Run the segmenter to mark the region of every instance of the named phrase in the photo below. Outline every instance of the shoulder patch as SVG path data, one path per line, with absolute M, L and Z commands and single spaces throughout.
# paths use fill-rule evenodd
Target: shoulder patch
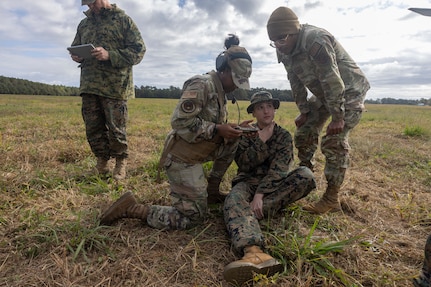
M 329 56 L 326 52 L 325 49 L 322 48 L 322 45 L 316 42 L 314 42 L 310 50 L 310 54 L 317 63 L 322 64 L 327 64 L 329 61 Z
M 196 106 L 194 102 L 191 100 L 186 100 L 181 103 L 181 110 L 185 113 L 192 113 L 196 110 Z
M 182 99 L 193 99 L 197 98 L 198 93 L 197 91 L 193 91 L 187 90 L 188 91 L 184 91 L 181 96 Z

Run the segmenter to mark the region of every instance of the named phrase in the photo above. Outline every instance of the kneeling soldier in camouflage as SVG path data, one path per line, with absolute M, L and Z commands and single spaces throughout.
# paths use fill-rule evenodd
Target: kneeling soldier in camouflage
M 227 123 L 226 93 L 231 92 L 238 88 L 249 89 L 249 78 L 252 70 L 251 59 L 245 48 L 238 46 L 239 42 L 235 36 L 231 35 L 238 41 L 233 45 L 224 44 L 227 49 L 217 57 L 216 64 L 217 71 L 212 71 L 204 75 L 197 75 L 185 82 L 182 95 L 171 118 L 172 131 L 168 134 L 160 162 L 165 167 L 170 185 L 172 206 L 143 205 L 137 203 L 131 192 L 125 194 L 102 215 L 101 224 L 108 225 L 122 217 L 139 218 L 145 221 L 149 226 L 160 229 L 187 229 L 195 226 L 202 222 L 207 213 L 207 185 L 202 164 L 209 161 L 214 161 L 210 177 L 218 179 L 217 187 L 212 189 L 213 200 L 219 196 L 218 185 L 221 179 L 233 160 L 240 136 L 243 132 L 234 128 L 238 125 Z M 249 121 L 245 121 L 243 125 L 248 125 Z
M 247 109 L 248 113 L 252 113 L 257 121 L 256 126 L 260 129 L 257 137 L 250 137 L 242 136 L 235 155 L 235 161 L 238 166 L 238 174 L 233 180 L 231 192 L 227 196 L 224 206 L 224 218 L 234 250 L 239 254 L 243 255 L 242 259 L 232 262 L 224 268 L 224 277 L 226 281 L 239 285 L 251 280 L 254 272 L 271 276 L 283 270 L 283 266 L 275 259 L 263 251 L 264 243 L 264 238 L 259 225 L 259 220 L 273 215 L 290 204 L 306 196 L 317 186 L 312 172 L 309 168 L 302 166 L 290 172 L 293 161 L 293 147 L 291 134 L 274 122 L 275 110 L 279 108 L 280 103 L 278 99 L 273 99 L 269 92 L 263 91 L 252 95 L 250 104 Z

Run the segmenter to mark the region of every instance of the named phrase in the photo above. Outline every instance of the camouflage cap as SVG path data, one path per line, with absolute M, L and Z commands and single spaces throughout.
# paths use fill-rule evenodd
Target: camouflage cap
M 252 61 L 246 49 L 242 47 L 233 45 L 225 52 L 228 56 L 228 64 L 231 69 L 232 77 L 233 81 L 238 88 L 249 90 L 250 89 L 249 78 L 252 72 Z
M 277 99 L 273 99 L 272 95 L 270 92 L 266 91 L 261 91 L 254 93 L 251 97 L 251 103 L 247 108 L 247 112 L 250 113 L 248 114 L 253 113 L 255 105 L 262 102 L 272 102 L 273 105 L 275 109 L 278 109 L 280 105 L 280 101 Z
M 91 4 L 95 2 L 95 0 L 82 0 L 81 2 L 82 4 L 80 5 L 87 5 Z

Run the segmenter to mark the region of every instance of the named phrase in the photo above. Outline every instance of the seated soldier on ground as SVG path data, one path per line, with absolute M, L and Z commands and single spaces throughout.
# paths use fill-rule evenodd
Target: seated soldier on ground
M 307 167 L 303 166 L 291 171 L 291 166 L 293 162 L 293 147 L 291 134 L 274 122 L 275 113 L 280 104 L 279 99 L 273 99 L 269 92 L 263 91 L 252 95 L 250 104 L 247 109 L 247 113 L 252 113 L 258 122 L 254 125 L 260 129 L 257 137 L 250 137 L 242 136 L 235 155 L 235 161 L 238 166 L 238 172 L 232 183 L 232 189 L 225 199 L 224 208 L 224 218 L 233 248 L 238 254 L 243 255 L 242 259 L 233 262 L 227 265 L 224 270 L 224 277 L 226 281 L 240 285 L 252 279 L 255 272 L 271 276 L 283 270 L 283 266 L 275 259 L 263 251 L 264 245 L 264 238 L 259 224 L 259 220 L 270 217 L 292 203 L 306 196 L 317 186 L 312 171 Z

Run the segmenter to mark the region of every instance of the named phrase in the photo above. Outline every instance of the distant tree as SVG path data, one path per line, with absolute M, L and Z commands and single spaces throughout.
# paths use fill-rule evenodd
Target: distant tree
M 57 85 L 52 85 L 46 84 L 20 79 L 8 77 L 0 76 L 0 94 L 10 94 L 33 95 L 44 95 L 67 96 L 75 96 L 79 95 L 79 88 L 75 87 L 69 87 Z
M 426 100 L 426 99 L 417 100 L 407 99 L 401 99 L 387 98 L 383 98 L 381 99 L 375 99 L 377 100 L 367 99 L 365 102 L 365 104 L 390 104 L 409 105 L 417 105 L 422 104 L 427 105 L 431 105 L 431 99 Z
M 12 94 L 35 95 L 71 96 L 79 96 L 79 88 L 60 85 L 52 85 L 29 81 L 27 80 L 8 77 L 0 76 L 0 94 Z M 182 89 L 177 87 L 171 86 L 168 88 L 161 89 L 153 86 L 145 86 L 141 85 L 140 87 L 135 85 L 135 94 L 136 98 L 167 98 L 178 99 L 181 97 Z M 245 100 L 249 100 L 252 94 L 259 91 L 266 90 L 270 92 L 274 98 L 287 102 L 293 102 L 294 100 L 291 90 L 270 89 L 266 89 L 262 87 L 258 87 L 250 89 L 249 91 L 238 89 L 228 95 L 229 99 Z M 373 100 L 367 99 L 364 103 L 375 104 L 382 104 L 425 105 L 431 105 L 431 98 L 428 99 L 422 98 L 418 100 L 385 98 Z

